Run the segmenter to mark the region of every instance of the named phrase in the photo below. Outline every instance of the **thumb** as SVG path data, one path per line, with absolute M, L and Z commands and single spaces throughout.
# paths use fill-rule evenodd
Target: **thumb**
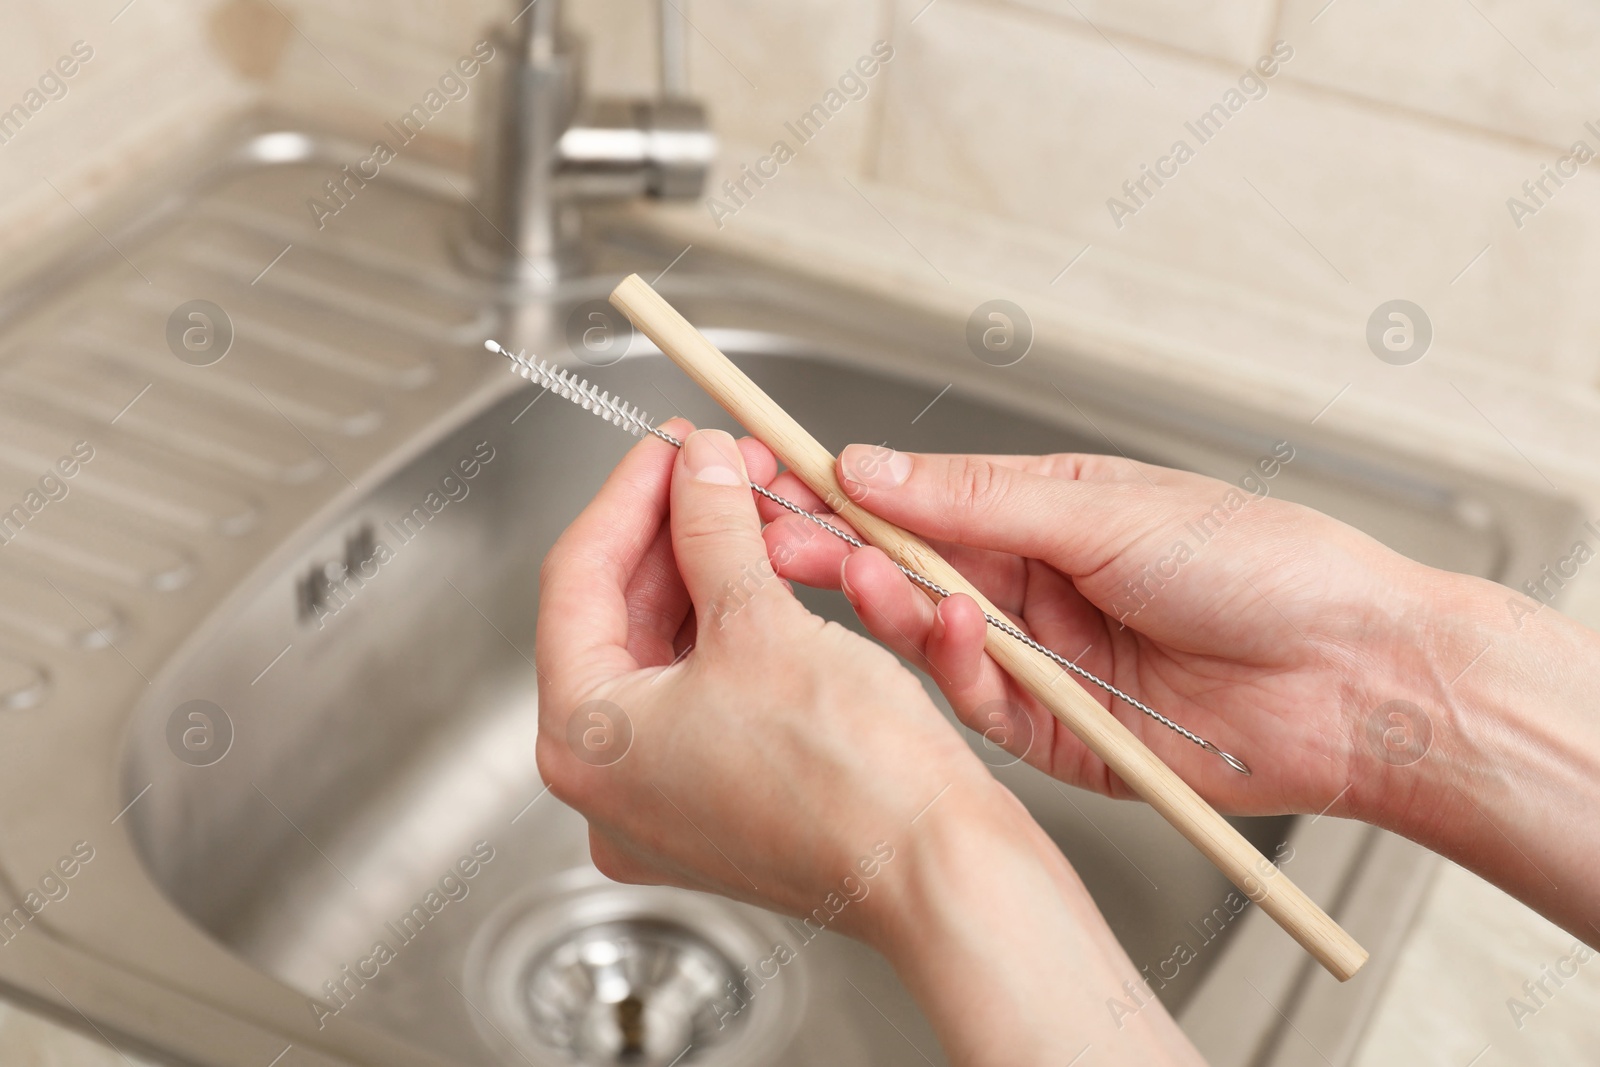
M 732 436 L 720 430 L 700 430 L 687 437 L 673 472 L 671 491 L 671 532 L 678 568 L 697 613 L 701 640 L 714 637 L 731 615 L 755 601 L 788 594 L 777 580 L 768 556 L 742 455 Z

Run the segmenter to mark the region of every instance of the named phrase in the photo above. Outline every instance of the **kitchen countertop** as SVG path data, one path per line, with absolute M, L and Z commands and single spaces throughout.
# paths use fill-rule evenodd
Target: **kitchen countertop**
M 0 1059 L 9 1067 L 138 1067 L 155 1067 L 140 1059 L 127 1057 L 104 1042 L 8 1003 L 0 1002 Z

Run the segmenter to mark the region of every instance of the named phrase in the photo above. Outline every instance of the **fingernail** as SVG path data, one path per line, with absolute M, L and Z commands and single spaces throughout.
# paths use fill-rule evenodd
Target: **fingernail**
M 942 640 L 946 633 L 946 623 L 943 617 L 943 610 L 946 600 L 941 599 L 935 606 L 935 616 L 931 630 L 931 637 L 936 640 Z
M 703 430 L 691 434 L 684 443 L 684 459 L 687 470 L 698 481 L 709 484 L 742 486 L 748 483 L 742 472 L 743 462 L 735 441 L 728 433 L 718 430 Z
M 849 558 L 848 554 L 841 563 L 840 578 L 840 585 L 841 591 L 853 606 L 859 606 L 859 601 L 846 576 Z
M 842 454 L 841 467 L 847 480 L 872 488 L 886 489 L 896 487 L 904 483 L 910 474 L 912 462 L 910 457 L 887 447 L 854 444 L 846 446 Z

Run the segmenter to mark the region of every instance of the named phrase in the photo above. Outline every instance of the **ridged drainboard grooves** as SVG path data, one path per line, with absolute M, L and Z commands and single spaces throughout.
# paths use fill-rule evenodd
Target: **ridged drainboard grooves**
M 146 612 L 205 577 L 208 559 L 267 524 L 275 508 L 288 517 L 347 483 L 335 456 L 380 454 L 416 429 L 394 417 L 423 390 L 446 388 L 481 370 L 471 359 L 440 360 L 481 340 L 488 314 L 482 303 L 428 283 L 438 267 L 349 236 L 325 240 L 290 206 L 315 169 L 290 166 L 242 175 L 214 190 L 148 242 L 118 241 L 126 261 L 106 248 L 100 267 L 81 288 L 0 343 L 0 711 L 37 707 L 47 698 L 51 678 L 84 676 L 51 660 L 62 655 L 107 655 L 139 633 Z M 179 306 L 200 298 L 224 308 L 234 339 L 224 358 L 205 367 L 180 358 L 169 348 L 168 321 Z M 400 213 L 422 228 L 445 226 L 451 209 L 399 186 L 384 195 L 413 201 Z

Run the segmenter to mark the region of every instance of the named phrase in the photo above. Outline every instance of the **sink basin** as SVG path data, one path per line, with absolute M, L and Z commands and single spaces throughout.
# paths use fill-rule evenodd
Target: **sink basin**
M 882 959 L 857 943 L 715 897 L 607 883 L 588 862 L 584 821 L 545 792 L 535 767 L 534 625 L 539 560 L 632 440 L 573 406 L 530 389 L 480 348 L 490 334 L 560 360 L 656 415 L 736 428 L 641 337 L 617 360 L 567 345 L 569 319 L 633 269 L 652 277 L 683 251 L 625 212 L 591 216 L 592 271 L 536 305 L 512 306 L 456 269 L 451 247 L 465 214 L 453 157 L 403 159 L 322 231 L 303 208 L 352 143 L 264 117 L 222 136 L 178 209 L 141 191 L 113 233 L 142 277 L 102 247 L 16 281 L 5 304 L 0 472 L 26 482 L 81 438 L 96 448 L 78 480 L 1 558 L 0 659 L 27 698 L 0 702 L 6 769 L 0 788 L 0 859 L 13 897 L 81 837 L 98 849 L 68 901 L 44 913 L 30 943 L 61 956 L 0 963 L 8 990 L 151 1053 L 198 1063 L 264 1063 L 289 1044 L 314 1063 L 894 1065 L 943 1062 L 931 1029 Z M 830 448 L 861 440 L 920 450 L 1003 452 L 1110 451 L 1237 480 L 1284 438 L 1297 449 L 1272 491 L 1332 512 L 1420 560 L 1491 577 L 1534 572 L 1577 520 L 1569 503 L 1369 448 L 1269 411 L 1225 410 L 1157 383 L 1110 374 L 1062 339 L 1041 336 L 1021 364 L 992 368 L 965 350 L 964 322 L 698 249 L 659 280 L 661 290 Z M 1228 906 L 1231 886 L 1151 810 L 1062 788 L 969 738 L 1073 861 L 1131 955 L 1214 1064 L 1347 1061 L 1435 862 L 1402 840 L 1332 818 L 1240 819 L 1239 828 L 1374 950 L 1374 962 L 1349 986 L 1336 986 L 1261 914 Z M 165 331 L 172 309 L 197 298 L 219 305 L 234 325 L 233 349 L 210 367 L 175 358 Z M 750 985 L 747 970 L 782 942 L 797 958 L 775 979 Z M 842 597 L 801 590 L 814 612 L 855 626 Z M 96 980 L 63 987 L 65 958 Z
M 134 789 L 158 783 L 128 817 L 149 871 L 179 907 L 230 948 L 308 995 L 319 995 L 380 938 L 396 939 L 385 924 L 408 911 L 477 841 L 489 842 L 495 858 L 370 987 L 348 990 L 351 1013 L 471 1063 L 497 1062 L 477 1044 L 475 1009 L 442 982 L 474 980 L 467 961 L 476 929 L 554 879 L 588 868 L 584 821 L 542 792 L 533 761 L 536 712 L 531 654 L 538 560 L 632 440 L 572 405 L 520 391 L 491 407 L 337 518 L 299 567 L 283 573 L 213 631 L 171 683 L 151 694 L 135 726 L 124 781 Z M 1135 958 L 1153 960 L 1228 894 L 1224 879 L 1147 809 L 1040 787 L 1036 773 L 1017 766 L 1005 771 L 1099 893 Z M 747 340 L 743 366 L 825 442 L 836 446 L 883 432 L 886 412 L 907 409 L 897 445 L 1034 451 L 1087 447 L 1091 442 L 995 406 L 951 394 L 913 427 L 908 422 L 930 393 L 901 379 L 827 363 L 803 339 L 775 335 Z M 810 993 L 793 1055 L 773 1063 L 911 1063 L 936 1054 L 934 1042 L 879 960 L 841 938 L 825 933 L 800 956 Z M 297 617 L 294 580 L 361 537 L 369 530 L 394 558 L 309 621 Z M 172 708 L 200 696 L 225 709 L 235 734 L 230 752 L 208 768 L 174 762 L 165 729 Z M 728 425 L 662 358 L 634 357 L 594 375 L 624 397 L 670 397 L 697 423 Z M 427 526 L 412 533 L 404 519 L 466 459 L 493 458 Z M 269 632 L 292 655 L 256 683 L 239 665 Z M 1287 819 L 1249 820 L 1246 832 L 1270 855 L 1284 836 Z M 804 594 L 814 610 L 844 623 L 854 614 L 838 594 Z M 1162 991 L 1178 1008 L 1205 974 L 1204 963 Z M 799 996 L 787 975 L 756 1003 Z M 880 991 L 869 1003 L 846 979 Z M 911 1040 L 902 1042 L 877 1014 L 881 1011 Z M 771 953 L 761 942 L 741 967 Z

